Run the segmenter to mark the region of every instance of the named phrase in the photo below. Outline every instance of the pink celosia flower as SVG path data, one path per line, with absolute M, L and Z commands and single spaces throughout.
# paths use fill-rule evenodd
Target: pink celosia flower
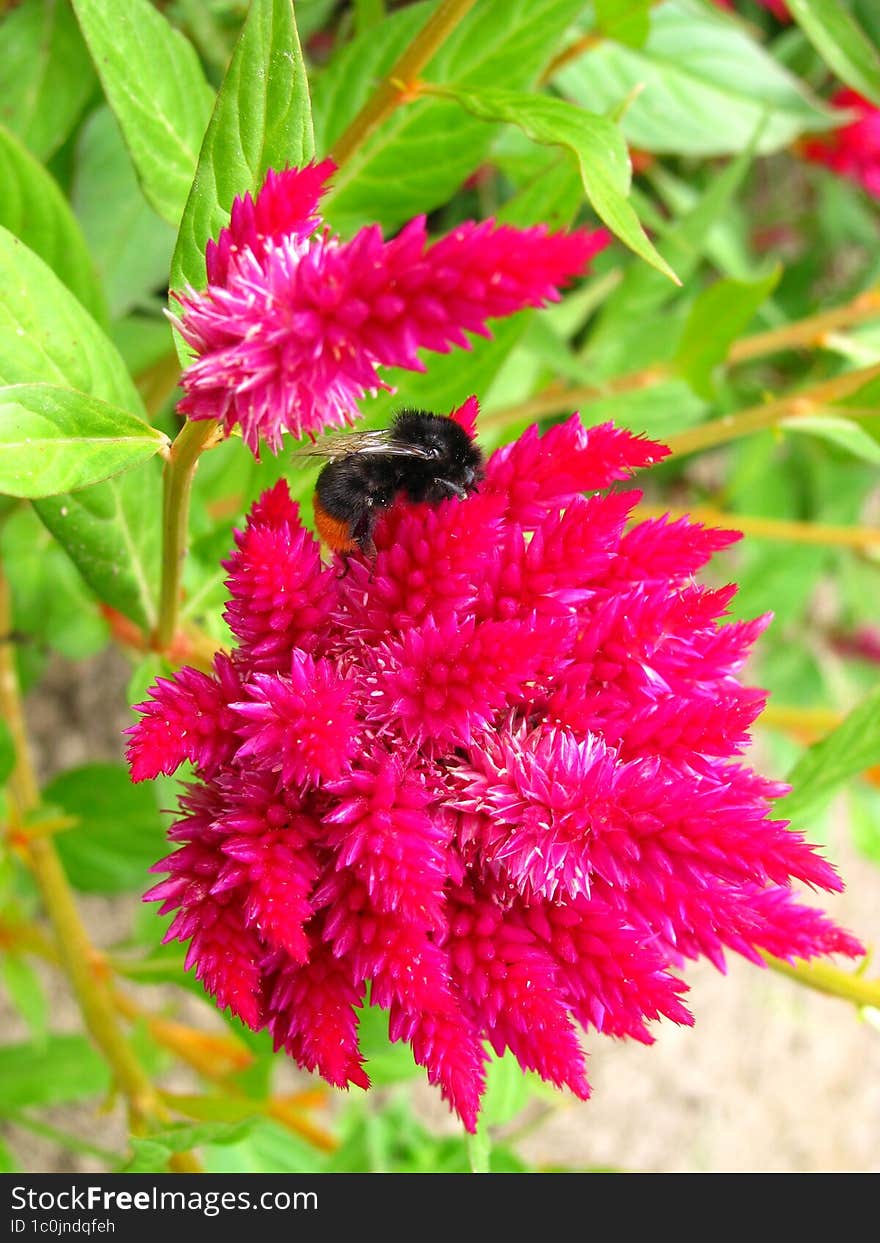
M 404 1041 L 471 1130 L 484 1086 L 485 1042 L 581 1097 L 589 1095 L 579 1028 L 650 1042 L 649 1020 L 691 1023 L 674 969 L 701 955 L 723 968 L 726 949 L 760 963 L 762 950 L 787 958 L 862 951 L 855 940 L 797 897 L 791 881 L 834 891 L 841 886 L 834 869 L 769 810 L 784 788 L 750 771 L 741 756 L 765 696 L 738 681 L 748 649 L 768 621 L 722 623 L 734 587 L 711 590 L 694 583 L 696 571 L 737 536 L 679 519 L 626 524 L 639 494 L 611 486 L 665 454 L 663 448 L 608 425 L 585 430 L 575 416 L 542 436 L 533 428 L 491 457 L 479 492 L 435 507 L 399 501 L 375 527 L 376 560 L 353 556 L 343 577 L 323 566 L 282 481 L 256 503 L 229 562 L 227 617 L 239 644 L 210 677 L 187 669 L 157 683 L 131 732 L 129 755 L 135 780 L 167 772 L 188 759 L 197 769 L 170 837 L 180 848 L 155 868 L 169 874 L 148 896 L 176 914 L 167 935 L 190 943 L 187 961 L 217 1000 L 253 1028 L 265 1027 L 298 1063 L 340 1086 L 369 1083 L 358 1043 L 358 1010 L 367 1001 L 388 1011 L 391 1039 Z M 456 414 L 466 425 L 476 409 L 473 399 Z
M 802 154 L 809 160 L 823 164 L 835 172 L 860 184 L 873 196 L 880 198 L 880 109 L 850 88 L 842 88 L 833 95 L 830 102 L 836 108 L 848 111 L 855 118 L 832 131 L 806 139 L 801 146 Z
M 317 236 L 319 198 L 335 166 L 328 160 L 301 168 L 269 173 L 255 200 L 248 194 L 234 201 L 230 222 L 206 253 L 208 289 L 175 294 L 180 307 L 179 331 L 197 354 L 181 379 L 185 394 L 178 407 L 192 419 L 219 419 L 227 432 L 238 422 L 245 442 L 256 454 L 261 437 L 277 453 L 284 429 L 298 436 L 352 421 L 365 394 L 392 387 L 377 375 L 379 366 L 423 370 L 419 349 L 447 352 L 453 347 L 470 348 L 467 332 L 489 337 L 486 320 L 559 299 L 559 287 L 581 272 L 610 239 L 605 230 L 550 233 L 543 224 L 525 230 L 488 221 L 462 223 L 449 235 L 429 245 L 424 217 L 416 217 L 395 238 L 384 242 L 377 226 L 365 227 L 346 243 L 326 232 Z

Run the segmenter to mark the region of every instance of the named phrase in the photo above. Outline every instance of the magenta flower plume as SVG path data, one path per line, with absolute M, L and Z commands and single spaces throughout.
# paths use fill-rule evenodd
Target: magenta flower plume
M 851 88 L 842 88 L 833 95 L 830 101 L 834 108 L 845 110 L 852 118 L 836 129 L 825 134 L 812 136 L 802 144 L 802 151 L 806 159 L 824 165 L 840 175 L 858 183 L 874 197 L 880 198 L 880 109 Z
M 785 788 L 753 772 L 742 757 L 765 696 L 739 681 L 746 654 L 768 621 L 724 622 L 734 587 L 709 590 L 694 578 L 710 558 L 738 536 L 681 519 L 629 523 L 638 492 L 618 487 L 633 471 L 663 457 L 665 449 L 607 424 L 585 430 L 574 416 L 541 436 L 534 428 L 490 457 L 478 492 L 434 506 L 399 500 L 376 523 L 374 559 L 352 554 L 344 575 L 324 566 L 281 481 L 254 506 L 229 562 L 227 617 L 238 644 L 210 676 L 186 669 L 156 684 L 130 732 L 129 757 L 136 781 L 190 762 L 196 773 L 170 834 L 178 849 L 155 868 L 168 875 L 147 896 L 175 915 L 167 935 L 189 943 L 187 961 L 216 1000 L 254 1028 L 265 1028 L 297 1063 L 339 1086 L 370 1084 L 358 1040 L 358 1017 L 366 1001 L 387 1011 L 391 1040 L 404 1041 L 470 1131 L 476 1126 L 488 1047 L 585 1099 L 589 1093 L 582 1043 L 584 1030 L 650 1042 L 653 1021 L 691 1022 L 678 969 L 702 955 L 722 969 L 731 950 L 761 964 L 762 950 L 787 959 L 862 952 L 858 942 L 798 896 L 796 885 L 839 890 L 835 870 L 770 810 Z M 452 416 L 472 430 L 477 405 L 473 398 Z
M 558 300 L 560 287 L 583 271 L 610 239 L 605 230 L 550 233 L 543 224 L 524 230 L 490 221 L 464 223 L 447 236 L 429 245 L 424 217 L 415 218 L 395 238 L 384 242 L 377 226 L 365 227 L 345 243 L 327 232 L 317 235 L 319 198 L 335 166 L 326 162 L 268 174 L 259 194 L 235 199 L 229 224 L 206 250 L 207 290 L 178 292 L 179 329 L 197 356 L 184 373 L 181 410 L 193 419 L 218 419 L 228 433 L 237 422 L 247 445 L 256 453 L 261 438 L 277 453 L 284 429 L 299 437 L 352 421 L 365 394 L 392 387 L 377 374 L 379 366 L 423 370 L 420 349 L 445 353 L 454 347 L 470 348 L 468 333 L 489 336 L 487 320 Z

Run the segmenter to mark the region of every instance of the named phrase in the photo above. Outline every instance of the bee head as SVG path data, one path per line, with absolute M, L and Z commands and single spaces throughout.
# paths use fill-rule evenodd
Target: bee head
M 483 473 L 483 458 L 481 450 L 460 425 L 450 418 L 422 411 L 404 410 L 397 415 L 392 431 L 392 439 L 397 443 L 417 449 L 422 460 L 424 471 L 433 479 L 440 491 L 446 483 L 446 495 L 465 495 L 474 490 Z

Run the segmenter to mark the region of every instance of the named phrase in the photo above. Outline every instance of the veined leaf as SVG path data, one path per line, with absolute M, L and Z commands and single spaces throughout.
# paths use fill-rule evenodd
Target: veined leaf
M 648 239 L 626 197 L 630 187 L 631 171 L 626 145 L 617 127 L 607 118 L 593 115 L 555 98 L 496 89 L 468 91 L 456 86 L 436 88 L 438 94 L 454 98 L 474 115 L 486 120 L 498 120 L 515 124 L 529 137 L 539 143 L 562 146 L 571 152 L 577 161 L 586 194 L 599 217 L 629 248 L 678 284 L 676 275 Z
M 698 0 L 668 0 L 652 12 L 650 33 L 643 47 L 635 49 L 605 40 L 560 70 L 553 81 L 571 98 L 591 111 L 606 112 L 628 98 L 636 87 L 641 89 L 621 121 L 624 134 L 633 146 L 655 152 L 700 156 L 731 154 L 741 151 L 750 143 L 757 126 L 766 118 L 758 148 L 762 154 L 785 146 L 803 132 L 825 130 L 836 123 L 832 113 L 737 24 Z
M 344 235 L 373 220 L 393 229 L 419 212 L 429 211 L 446 201 L 487 156 L 493 135 L 479 120 L 465 115 L 449 101 L 428 98 L 403 106 L 344 162 L 325 201 L 329 219 Z M 520 91 L 532 85 L 557 48 L 562 34 L 583 13 L 583 0 L 479 0 L 423 70 L 424 79 L 436 84 L 457 83 L 470 90 L 504 83 L 507 88 Z M 317 151 L 328 152 L 437 5 L 417 4 L 399 11 L 343 48 L 317 79 L 314 92 Z
M 199 289 L 205 283 L 204 244 L 226 224 L 234 197 L 259 188 L 267 169 L 301 165 L 312 157 L 314 149 L 308 86 L 291 0 L 253 0 L 221 88 L 200 152 L 196 174 L 185 208 L 172 265 L 172 287 L 179 288 L 188 283 Z
M 49 266 L 99 323 L 105 324 L 107 319 L 106 304 L 89 251 L 78 222 L 52 176 L 9 131 L 0 126 L 0 183 L 4 187 L 0 199 L 0 224 L 21 240 Z
M 38 159 L 46 159 L 63 143 L 73 128 L 92 92 L 95 82 L 88 54 L 67 0 L 25 0 L 5 15 L 0 60 L 0 119 Z
M 150 206 L 137 179 L 134 167 L 117 122 L 109 107 L 101 107 L 91 115 L 78 136 L 72 203 L 102 277 L 113 320 L 166 287 L 176 232 Z M 166 340 L 170 338 L 170 329 L 166 329 Z
M 0 285 L 16 292 L 0 305 L 0 384 L 47 383 L 76 389 L 140 416 L 144 409 L 119 353 L 75 298 L 37 256 L 9 233 L 0 228 Z M 35 508 L 97 595 L 143 626 L 154 622 L 158 559 L 160 494 L 158 473 L 149 464 L 135 475 L 107 481 L 71 495 L 67 494 L 35 502 Z
M 178 226 L 194 175 L 198 154 L 214 95 L 206 80 L 194 48 L 148 0 L 71 0 L 109 102 L 119 122 L 146 195 L 161 216 L 174 226 Z
M 839 0 L 788 0 L 789 11 L 827 64 L 841 80 L 880 107 L 880 54 L 851 13 Z
M 155 455 L 168 440 L 164 434 L 128 412 L 77 391 L 46 384 L 25 384 L 0 387 L 0 491 L 12 496 L 36 498 L 77 490 L 133 467 Z

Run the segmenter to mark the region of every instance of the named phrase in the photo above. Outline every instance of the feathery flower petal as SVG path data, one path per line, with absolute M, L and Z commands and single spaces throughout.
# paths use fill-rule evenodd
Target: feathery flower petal
M 489 337 L 487 320 L 558 300 L 560 287 L 582 272 L 611 238 L 604 230 L 550 233 L 543 224 L 523 230 L 491 221 L 466 223 L 429 245 L 423 216 L 413 220 L 394 238 L 384 242 L 377 226 L 366 226 L 347 242 L 327 233 L 315 236 L 318 200 L 334 165 L 326 162 L 268 174 L 259 194 L 235 199 L 229 224 L 207 250 L 208 289 L 177 291 L 179 331 L 197 355 L 182 377 L 184 396 L 178 408 L 192 419 L 218 419 L 228 434 L 237 422 L 247 445 L 257 454 L 261 438 L 277 454 L 285 429 L 298 436 L 351 422 L 364 395 L 391 386 L 377 374 L 379 366 L 424 370 L 418 351 L 470 348 L 468 333 Z

